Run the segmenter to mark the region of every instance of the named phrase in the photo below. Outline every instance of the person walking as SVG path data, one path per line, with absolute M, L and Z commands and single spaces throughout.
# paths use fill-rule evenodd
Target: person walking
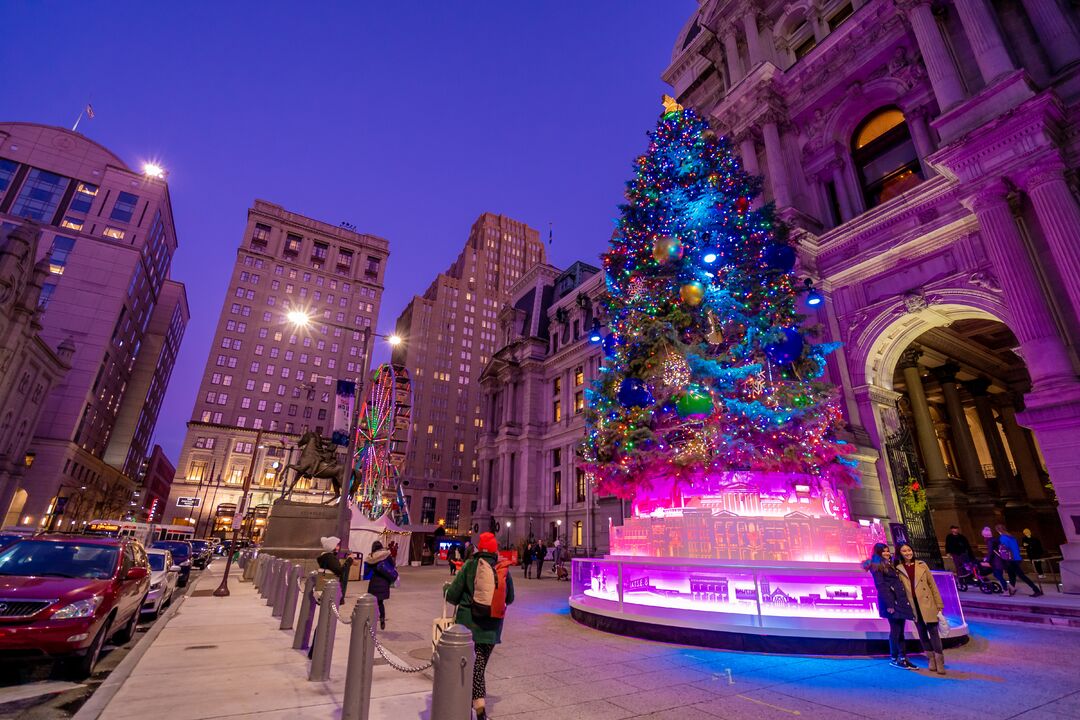
M 543 566 L 546 559 L 547 548 L 543 541 L 541 540 L 536 547 L 535 556 L 537 566 L 536 573 L 536 579 L 540 579 L 542 575 Z
M 461 554 L 461 550 L 456 543 L 449 547 L 447 557 L 451 576 L 455 575 L 462 560 Z
M 521 559 L 521 563 L 524 569 L 524 576 L 526 579 L 530 578 L 534 559 L 534 544 L 526 541 Z
M 877 592 L 879 616 L 888 621 L 889 629 L 890 666 L 903 669 L 914 669 L 914 665 L 909 662 L 906 655 L 904 630 L 906 621 L 916 619 L 898 572 L 893 564 L 892 555 L 887 545 L 882 542 L 874 545 L 871 557 L 863 563 L 863 568 L 871 573 Z
M 364 577 L 369 580 L 367 592 L 377 599 L 380 629 L 385 630 L 386 618 L 385 602 L 390 596 L 390 587 L 398 578 L 398 572 L 395 565 L 394 560 L 389 551 L 384 549 L 381 542 L 375 541 L 372 545 L 371 552 L 365 562 Z
M 475 649 L 472 695 L 477 720 L 486 720 L 486 668 L 495 646 L 500 643 L 503 626 L 503 617 L 496 617 L 495 602 L 488 606 L 477 606 L 474 613 L 474 601 L 477 596 L 477 577 L 479 572 L 482 584 L 489 581 L 483 579 L 493 577 L 496 585 L 502 584 L 501 591 L 496 588 L 496 596 L 502 596 L 503 609 L 514 602 L 514 586 L 509 570 L 510 562 L 499 560 L 497 539 L 493 533 L 487 532 L 479 536 L 476 553 L 463 566 L 446 591 L 446 601 L 458 605 L 454 621 L 467 627 L 472 633 Z
M 954 565 L 954 572 L 959 575 L 968 563 L 972 561 L 974 557 L 970 543 L 966 537 L 960 532 L 960 528 L 956 525 L 952 525 L 945 539 L 945 552 L 952 557 Z
M 1009 579 L 1008 594 L 1012 595 L 1016 593 L 1016 578 L 1023 580 L 1033 591 L 1032 597 L 1041 597 L 1044 593 L 1023 571 L 1021 563 L 1022 557 L 1020 546 L 1017 540 L 1009 534 L 1004 525 L 998 524 L 995 528 L 998 534 L 996 552 L 1003 562 Z
M 945 664 L 942 644 L 939 632 L 938 615 L 944 608 L 940 593 L 929 569 L 925 562 L 915 559 L 913 548 L 904 542 L 898 549 L 901 560 L 900 578 L 906 592 L 907 598 L 915 613 L 915 623 L 922 647 L 928 658 L 928 669 L 940 675 L 945 675 Z
M 1000 585 L 1003 591 L 1007 591 L 1008 585 L 1004 576 L 1004 562 L 1001 557 L 996 551 L 998 541 L 994 538 L 992 529 L 987 526 L 982 529 L 981 534 L 985 541 L 987 548 L 987 553 L 979 565 L 985 568 L 989 568 L 993 575 Z
M 1041 580 L 1044 576 L 1044 570 L 1042 559 L 1046 557 L 1046 552 L 1040 540 L 1032 534 L 1031 529 L 1025 528 L 1022 532 L 1021 544 L 1028 559 L 1033 562 L 1037 575 Z
M 316 559 L 318 567 L 333 574 L 339 581 L 340 589 L 339 605 L 344 601 L 351 566 L 353 561 L 352 557 L 347 557 L 344 564 L 338 556 L 340 549 L 340 540 L 337 536 L 320 537 L 320 544 L 324 551 L 318 555 Z
M 470 539 L 466 539 L 464 543 L 463 553 L 462 558 L 464 562 L 471 558 L 474 552 L 474 549 Z

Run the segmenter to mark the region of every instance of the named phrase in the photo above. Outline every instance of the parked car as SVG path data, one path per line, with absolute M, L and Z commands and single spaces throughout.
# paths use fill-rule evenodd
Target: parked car
M 141 612 L 157 617 L 163 608 L 171 604 L 177 585 L 180 569 L 174 562 L 170 551 L 159 549 L 150 549 L 146 551 L 149 564 L 151 585 L 149 592 L 143 603 Z
M 213 556 L 212 548 L 208 540 L 196 540 L 194 539 L 189 541 L 191 543 L 194 553 L 192 562 L 195 568 L 204 569 L 208 566 Z
M 150 549 L 162 549 L 170 551 L 175 564 L 180 567 L 178 579 L 178 587 L 183 588 L 188 584 L 193 562 L 194 552 L 191 541 L 167 540 L 153 542 Z
M 140 543 L 130 538 L 119 539 L 64 535 L 41 535 L 17 540 L 0 551 L 0 658 L 63 660 L 71 675 L 80 679 L 90 675 L 107 640 L 127 642 L 134 634 L 142 605 L 150 586 L 148 558 Z

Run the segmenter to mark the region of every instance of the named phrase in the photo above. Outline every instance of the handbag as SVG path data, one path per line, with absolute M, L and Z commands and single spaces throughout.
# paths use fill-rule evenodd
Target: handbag
M 938 629 L 940 637 L 947 637 L 952 629 L 946 616 L 941 612 L 938 613 Z
M 440 611 L 442 615 L 434 619 L 432 629 L 432 645 L 433 653 L 437 648 L 438 641 L 443 632 L 451 627 L 455 624 L 455 606 L 450 605 L 446 600 L 444 590 L 443 600 Z

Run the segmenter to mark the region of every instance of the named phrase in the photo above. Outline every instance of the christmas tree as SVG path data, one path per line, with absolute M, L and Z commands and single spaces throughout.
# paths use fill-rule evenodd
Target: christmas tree
M 665 107 L 646 154 L 638 158 L 609 252 L 603 258 L 607 281 L 605 357 L 600 376 L 587 395 L 587 435 L 580 454 L 599 491 L 625 498 L 674 498 L 735 488 L 783 495 L 797 487 L 814 496 L 827 495 L 826 512 L 833 517 L 847 517 L 846 506 L 835 491 L 839 485 L 856 482 L 850 446 L 835 436 L 841 420 L 835 387 L 821 379 L 834 344 L 817 342 L 819 330 L 804 326 L 799 304 L 822 301 L 810 283 L 799 283 L 793 272 L 797 256 L 771 206 L 752 207 L 762 182 L 744 172 L 728 141 L 711 130 L 704 120 L 665 96 Z M 752 476 L 769 478 L 756 486 Z

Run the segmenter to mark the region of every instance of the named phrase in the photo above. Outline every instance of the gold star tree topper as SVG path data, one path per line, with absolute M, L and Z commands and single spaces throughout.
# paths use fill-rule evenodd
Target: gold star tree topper
M 664 108 L 664 114 L 682 111 L 684 108 L 672 97 L 666 94 L 662 96 L 662 101 Z

